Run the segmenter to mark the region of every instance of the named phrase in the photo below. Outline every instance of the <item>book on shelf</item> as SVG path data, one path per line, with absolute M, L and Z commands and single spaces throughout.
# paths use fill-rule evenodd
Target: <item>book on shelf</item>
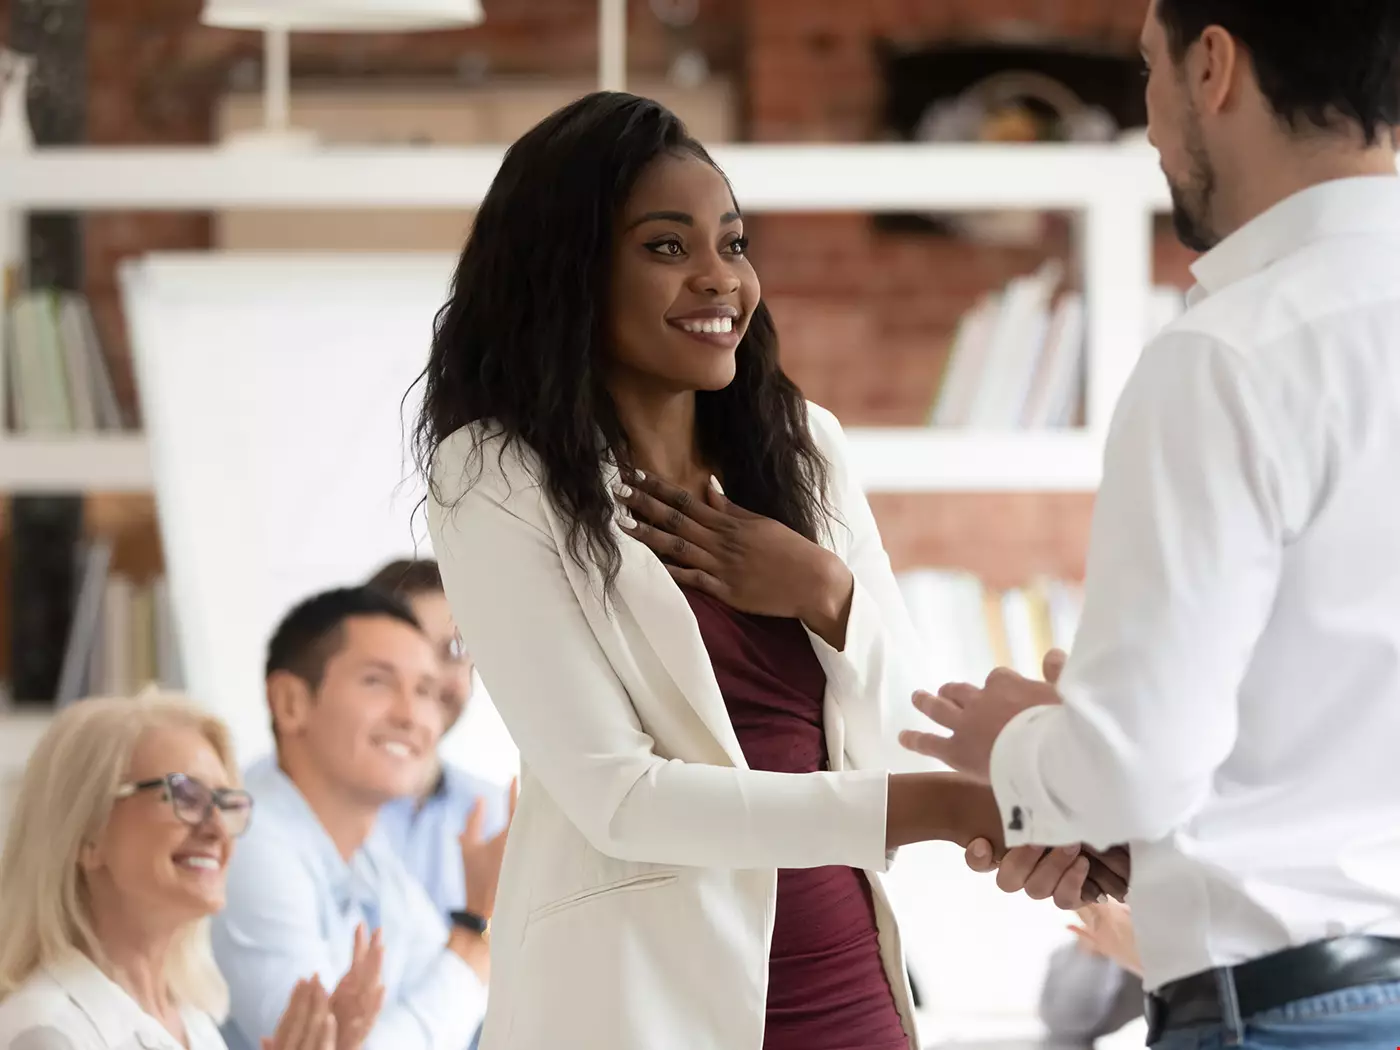
M 14 667 L 9 692 L 14 703 L 58 708 L 88 695 L 132 695 L 151 682 L 175 690 L 183 685 L 167 586 L 162 576 L 140 581 L 114 569 L 110 540 L 83 540 L 81 498 L 27 496 L 13 499 L 11 537 L 14 557 L 8 614 Z
M 24 292 L 16 296 L 6 311 L 7 336 L 4 366 L 9 400 L 8 412 L 12 430 L 22 434 L 76 434 L 122 430 L 126 425 L 115 392 L 112 376 L 87 300 L 77 293 L 49 289 Z
M 1085 306 L 1081 292 L 1063 288 L 1063 265 L 1052 259 L 1031 275 L 1014 279 L 1003 289 L 987 293 L 960 321 L 935 396 L 928 423 L 937 427 L 998 430 L 1069 428 L 1081 424 L 1087 359 Z M 1153 290 L 1144 336 L 1150 339 L 1184 310 L 1184 296 L 1177 288 L 1161 287 Z
M 922 649 L 924 671 L 940 682 L 951 681 L 982 682 L 992 669 L 1004 665 L 1027 677 L 1040 679 L 1042 658 L 1051 648 L 1070 650 L 1079 619 L 1083 594 L 1079 584 L 1042 578 L 1017 588 L 994 589 L 970 572 L 924 568 L 899 575 L 899 584 Z

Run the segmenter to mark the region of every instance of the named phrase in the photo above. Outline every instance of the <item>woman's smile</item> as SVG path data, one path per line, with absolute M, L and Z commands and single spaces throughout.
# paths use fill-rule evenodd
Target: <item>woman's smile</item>
M 667 324 L 681 332 L 701 342 L 727 350 L 734 350 L 742 337 L 743 329 L 739 310 L 731 305 L 698 309 L 681 315 L 674 315 L 667 318 Z

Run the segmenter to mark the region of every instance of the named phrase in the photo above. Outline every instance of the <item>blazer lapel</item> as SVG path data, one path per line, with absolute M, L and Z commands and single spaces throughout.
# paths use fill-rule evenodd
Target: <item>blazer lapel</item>
M 718 685 L 710 660 L 689 603 L 662 563 L 648 547 L 619 530 L 622 563 L 616 583 L 617 596 L 633 615 L 640 630 L 677 686 L 736 767 L 748 768 Z
M 616 582 L 616 595 L 634 616 L 638 627 L 684 697 L 736 768 L 748 767 L 714 675 L 713 668 L 688 601 L 657 556 L 642 543 L 613 525 L 623 559 Z M 603 468 L 604 479 L 610 491 L 619 483 L 620 473 L 615 463 L 606 462 Z M 601 577 L 590 571 L 591 582 L 601 594 Z

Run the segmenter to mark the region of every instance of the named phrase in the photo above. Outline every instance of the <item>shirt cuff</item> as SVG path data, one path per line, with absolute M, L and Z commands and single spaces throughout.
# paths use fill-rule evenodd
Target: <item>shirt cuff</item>
M 468 1022 L 471 1032 L 480 1024 L 485 1017 L 488 988 L 468 963 L 450 949 L 445 949 L 442 956 L 443 974 L 448 976 L 451 986 L 450 1001 L 454 1004 L 453 1012 L 458 1019 Z
M 990 761 L 990 780 L 1002 817 L 1006 845 L 1010 848 L 1025 845 L 1048 846 L 1067 845 L 1079 842 L 1080 838 L 1071 831 L 1065 816 L 1054 802 L 1052 794 L 1042 781 L 1040 757 L 1045 739 L 1065 712 L 1057 705 L 1040 705 L 1021 712 L 1006 725 L 994 743 Z

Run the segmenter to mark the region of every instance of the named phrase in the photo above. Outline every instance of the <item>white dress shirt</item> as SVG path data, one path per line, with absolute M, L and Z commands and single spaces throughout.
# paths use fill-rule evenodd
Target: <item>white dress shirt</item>
M 1194 973 L 1350 931 L 1400 936 L 1400 374 L 1400 178 L 1374 176 L 1319 184 L 1273 207 L 1197 262 L 1190 310 L 1147 348 L 1114 414 L 1094 518 L 1082 622 L 1059 687 L 1065 704 L 1026 711 L 1006 728 L 992 751 L 992 780 L 1013 844 L 1133 843 L 1132 905 L 1149 990 Z
M 40 969 L 19 990 L 0 1001 L 0 1050 L 227 1050 L 212 1018 L 198 1010 L 188 1006 L 181 1010 L 189 1048 L 184 1047 L 158 1020 L 143 1010 L 134 999 L 85 956 L 74 950 L 58 964 Z

